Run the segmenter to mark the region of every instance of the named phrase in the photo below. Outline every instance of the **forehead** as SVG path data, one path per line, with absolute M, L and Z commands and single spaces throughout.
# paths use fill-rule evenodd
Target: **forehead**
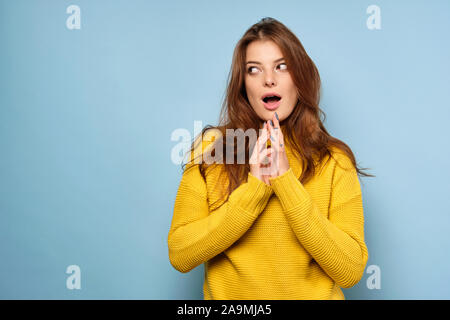
M 250 60 L 255 60 L 255 61 L 271 63 L 276 59 L 282 57 L 282 53 L 280 49 L 276 43 L 270 40 L 258 40 L 250 43 L 247 47 L 246 53 L 246 57 L 247 61 Z

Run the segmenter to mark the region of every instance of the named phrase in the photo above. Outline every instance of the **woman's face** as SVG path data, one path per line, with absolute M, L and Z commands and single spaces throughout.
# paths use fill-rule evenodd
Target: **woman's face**
M 282 53 L 278 46 L 271 40 L 258 40 L 250 43 L 247 48 L 246 52 L 245 79 L 245 86 L 249 102 L 257 114 L 262 120 L 266 121 L 272 118 L 273 113 L 277 112 L 280 121 L 284 120 L 290 115 L 297 103 L 298 95 L 287 66 L 284 61 Z M 262 97 L 268 93 L 277 93 L 281 98 L 278 105 L 270 102 L 266 107 Z

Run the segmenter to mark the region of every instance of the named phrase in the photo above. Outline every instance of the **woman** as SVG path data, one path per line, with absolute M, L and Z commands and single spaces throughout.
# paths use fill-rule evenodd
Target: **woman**
M 321 121 L 319 103 L 320 78 L 316 67 L 295 35 L 278 20 L 265 18 L 247 30 L 236 46 L 226 96 L 221 114 L 221 123 L 218 127 L 206 126 L 190 150 L 191 160 L 184 170 L 175 201 L 172 223 L 168 236 L 169 259 L 173 267 L 182 272 L 188 272 L 200 264 L 205 263 L 204 299 L 345 299 L 341 288 L 353 287 L 362 277 L 368 258 L 368 251 L 364 241 L 364 222 L 361 190 L 357 174 L 369 176 L 357 168 L 354 155 L 345 143 L 329 135 Z M 258 129 L 260 133 L 255 146 L 245 145 L 246 154 L 245 163 L 236 163 L 235 158 L 239 152 L 233 146 L 231 155 L 223 152 L 234 139 L 225 139 L 230 130 Z M 215 155 L 226 154 L 225 159 L 209 164 L 197 161 L 195 155 Z

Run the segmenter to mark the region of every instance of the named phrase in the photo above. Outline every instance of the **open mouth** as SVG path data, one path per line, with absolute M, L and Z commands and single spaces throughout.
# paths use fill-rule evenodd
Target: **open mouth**
M 281 97 L 277 96 L 266 96 L 266 97 L 262 99 L 265 103 L 275 103 L 279 101 L 280 99 L 281 101 Z
M 274 92 L 268 92 L 262 96 L 262 100 L 265 108 L 269 110 L 273 110 L 277 109 L 280 105 L 281 104 L 280 100 L 282 99 L 280 95 L 278 93 Z

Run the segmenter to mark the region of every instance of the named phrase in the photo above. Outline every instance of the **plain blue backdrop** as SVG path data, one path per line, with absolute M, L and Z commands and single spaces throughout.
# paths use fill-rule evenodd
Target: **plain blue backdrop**
M 195 120 L 204 124 L 217 124 L 234 47 L 247 28 L 266 16 L 278 19 L 295 33 L 319 69 L 323 86 L 320 106 L 327 115 L 325 125 L 331 134 L 349 144 L 361 166 L 370 168 L 377 178 L 362 178 L 366 241 L 370 256 L 367 266 L 377 265 L 381 272 L 381 289 L 368 289 L 368 272 L 354 288 L 344 290 L 347 299 L 450 299 L 449 181 L 450 47 L 448 40 L 450 1 L 205 1 L 52 1 L 0 0 L 0 299 L 202 299 L 203 264 L 186 274 L 179 273 L 169 264 L 167 242 L 175 198 L 181 175 L 181 165 L 171 162 L 171 151 L 179 141 L 171 141 L 171 134 L 180 127 L 193 133 Z M 365 10 L 372 4 L 379 6 L 381 13 L 381 30 L 369 30 L 365 23 L 370 15 Z M 81 289 L 68 290 L 66 268 L 77 264 L 81 270 Z M 77 5 L 81 10 L 81 28 L 70 30 L 66 25 L 69 5 Z

